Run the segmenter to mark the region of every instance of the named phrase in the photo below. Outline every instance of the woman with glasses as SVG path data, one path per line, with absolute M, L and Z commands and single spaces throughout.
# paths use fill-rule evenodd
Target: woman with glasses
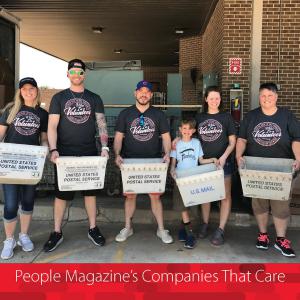
M 4 108 L 3 113 L 0 118 L 0 141 L 7 143 L 34 145 L 41 145 L 48 146 L 47 139 L 47 133 L 48 113 L 40 107 L 40 93 L 35 78 L 27 77 L 20 80 L 19 84 L 19 88 L 16 93 L 14 102 L 10 103 Z M 22 251 L 29 252 L 33 250 L 34 246 L 28 235 L 29 226 L 31 221 L 34 204 L 35 189 L 37 185 L 27 185 L 3 184 L 4 200 L 4 225 L 6 237 L 1 255 L 1 259 L 9 259 L 14 255 L 13 251 L 17 244 L 22 247 Z M 20 216 L 20 231 L 17 243 L 14 236 L 17 223 L 17 217 L 19 205 L 21 205 Z

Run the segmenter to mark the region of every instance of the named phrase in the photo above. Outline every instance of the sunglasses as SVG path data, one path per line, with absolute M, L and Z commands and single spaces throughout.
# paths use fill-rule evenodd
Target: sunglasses
M 144 127 L 145 123 L 144 116 L 142 113 L 139 117 L 139 125 L 142 127 Z
M 77 75 L 81 76 L 84 75 L 84 71 L 83 70 L 77 71 L 73 70 L 69 70 L 69 74 L 72 75 Z

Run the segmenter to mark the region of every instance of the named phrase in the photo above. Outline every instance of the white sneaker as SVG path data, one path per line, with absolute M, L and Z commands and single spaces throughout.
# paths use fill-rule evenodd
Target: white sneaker
M 133 229 L 131 228 L 129 229 L 125 227 L 125 229 L 124 227 L 116 237 L 115 240 L 118 242 L 122 242 L 127 240 L 127 238 L 131 236 L 132 234 L 133 236 Z
M 9 238 L 4 241 L 4 246 L 1 253 L 1 258 L 7 260 L 5 259 L 9 259 L 13 257 L 14 253 L 13 251 L 16 246 L 16 242 L 14 238 Z
M 26 234 L 19 233 L 19 239 L 17 243 L 20 247 L 21 246 L 23 251 L 28 252 L 33 251 L 34 247 L 34 246 L 28 235 Z
M 157 237 L 159 237 L 162 241 L 164 243 L 169 244 L 173 242 L 173 239 L 171 235 L 170 235 L 168 230 L 162 229 L 163 230 L 158 229 L 157 232 Z

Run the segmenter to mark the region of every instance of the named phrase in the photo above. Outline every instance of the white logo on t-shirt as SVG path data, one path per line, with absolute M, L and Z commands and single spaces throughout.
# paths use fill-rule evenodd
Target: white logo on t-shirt
M 153 136 L 155 131 L 155 125 L 153 121 L 149 118 L 148 117 L 144 117 L 143 126 L 141 126 L 140 122 L 140 118 L 136 118 L 132 123 L 130 127 L 130 130 L 134 138 L 139 141 L 146 141 L 150 140 Z
M 212 119 L 208 119 L 198 125 L 198 133 L 203 141 L 210 142 L 217 140 L 220 136 L 222 134 L 223 130 L 221 123 L 216 120 Z
M 38 129 L 39 129 L 40 125 L 40 118 L 31 112 L 25 111 L 20 111 L 16 116 L 13 122 L 16 131 L 22 135 L 26 135 L 26 136 L 35 134 Z
M 82 99 L 76 98 L 72 99 L 71 99 L 66 102 L 64 112 L 67 118 L 72 122 L 77 124 L 81 124 L 86 122 L 88 120 L 91 113 L 91 109 L 90 104 L 86 101 Z
M 274 145 L 278 142 L 281 137 L 281 129 L 277 124 L 270 122 L 262 122 L 257 125 L 254 129 L 252 133 L 255 142 L 263 146 L 270 146 Z

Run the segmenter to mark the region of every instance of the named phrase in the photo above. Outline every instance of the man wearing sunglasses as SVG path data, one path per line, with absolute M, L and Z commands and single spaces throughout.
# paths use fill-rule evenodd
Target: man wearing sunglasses
M 120 167 L 124 158 L 157 158 L 161 157 L 161 148 L 160 137 L 161 135 L 164 154 L 163 160 L 169 164 L 169 155 L 171 148 L 171 142 L 169 125 L 166 117 L 164 113 L 158 109 L 149 104 L 153 95 L 151 83 L 143 80 L 138 83 L 134 94 L 136 99 L 135 105 L 125 109 L 119 114 L 116 126 L 116 131 L 114 140 L 115 162 Z M 136 194 L 127 194 L 125 200 L 125 226 L 115 238 L 116 242 L 123 242 L 133 234 L 132 224 L 132 220 L 136 207 Z M 158 224 L 157 235 L 164 243 L 172 243 L 173 239 L 167 230 L 164 229 L 163 218 L 163 209 L 159 194 L 149 194 L 151 201 L 151 208 Z
M 95 136 L 96 134 L 96 123 L 99 131 L 100 141 L 102 146 L 101 155 L 108 157 L 109 148 L 107 147 L 108 137 L 103 104 L 101 98 L 84 87 L 85 72 L 86 66 L 80 59 L 73 59 L 68 64 L 68 71 L 67 75 L 70 81 L 70 88 L 64 90 L 53 96 L 50 106 L 49 112 L 48 135 L 51 160 L 54 164 L 59 156 L 94 156 L 98 155 Z M 55 171 L 55 191 L 54 212 L 54 229 L 44 247 L 44 252 L 50 252 L 56 249 L 63 240 L 63 235 L 61 230 L 63 217 L 67 206 L 67 201 L 73 200 L 75 191 L 59 191 L 57 183 L 57 175 Z M 89 221 L 88 237 L 95 245 L 102 246 L 105 244 L 105 239 L 96 225 L 96 196 L 97 190 L 87 190 L 82 192 Z

